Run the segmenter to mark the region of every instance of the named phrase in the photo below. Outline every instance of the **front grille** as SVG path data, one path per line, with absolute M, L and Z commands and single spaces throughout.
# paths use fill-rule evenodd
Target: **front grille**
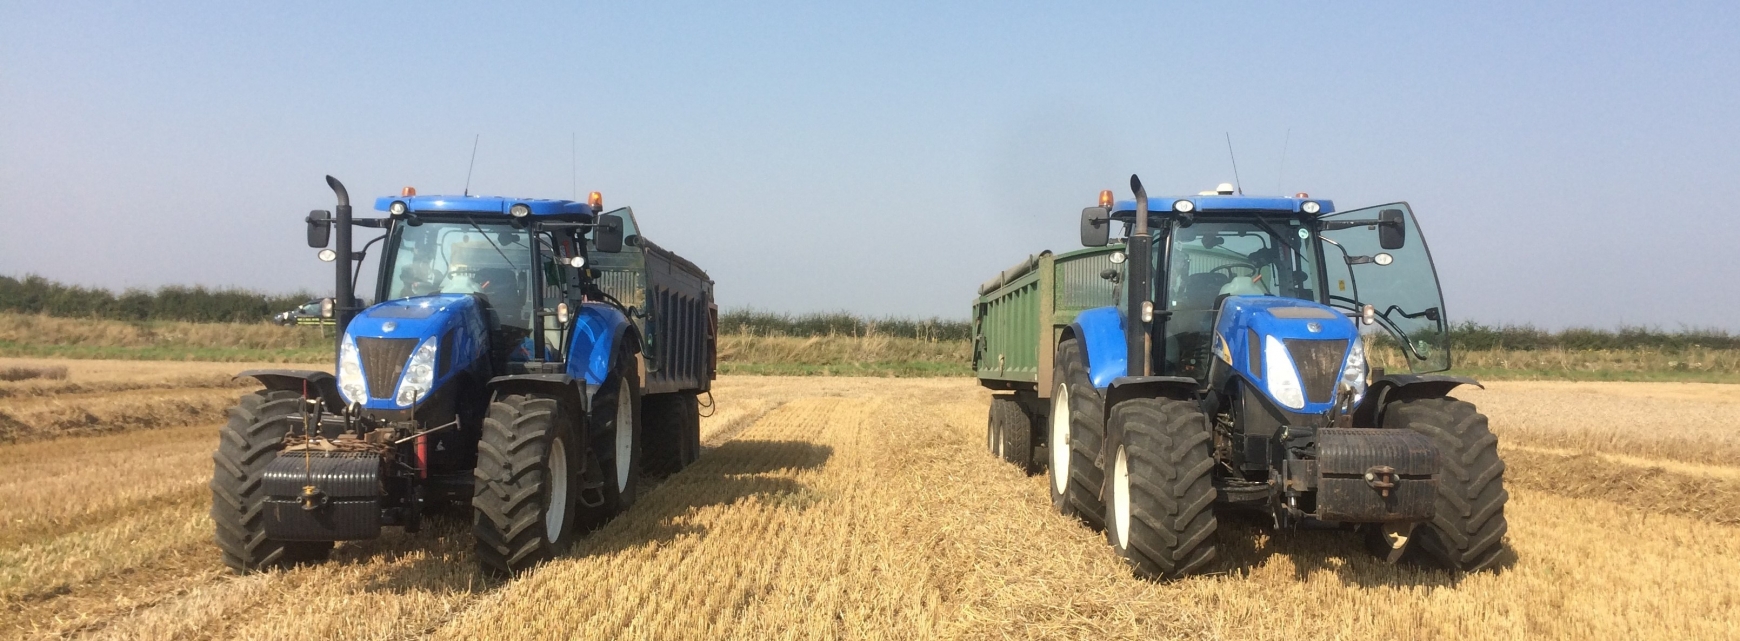
M 1340 376 L 1340 372 L 1349 343 L 1343 340 L 1282 339 L 1299 373 L 1308 401 L 1312 403 L 1326 403 L 1333 400 L 1335 385 Z
M 370 396 L 377 399 L 385 399 L 392 398 L 399 379 L 405 368 L 409 357 L 417 345 L 417 339 L 395 339 L 358 337 L 356 341 Z

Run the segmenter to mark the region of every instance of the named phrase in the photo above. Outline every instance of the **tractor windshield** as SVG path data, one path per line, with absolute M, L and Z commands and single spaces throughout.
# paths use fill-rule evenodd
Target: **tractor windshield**
M 1172 314 L 1165 324 L 1165 371 L 1170 375 L 1206 378 L 1210 355 L 1210 337 L 1218 305 L 1227 296 L 1276 296 L 1321 301 L 1313 276 L 1317 273 L 1315 252 L 1309 234 L 1298 219 L 1259 219 L 1252 216 L 1216 219 L 1199 219 L 1193 224 L 1171 228 L 1169 262 L 1157 283 L 1165 282 L 1164 299 Z
M 441 293 L 483 294 L 504 325 L 529 329 L 531 322 L 530 291 L 527 284 L 530 260 L 526 231 L 486 220 L 468 220 L 457 222 L 426 222 L 417 226 L 400 226 L 396 235 L 388 284 L 387 300 Z

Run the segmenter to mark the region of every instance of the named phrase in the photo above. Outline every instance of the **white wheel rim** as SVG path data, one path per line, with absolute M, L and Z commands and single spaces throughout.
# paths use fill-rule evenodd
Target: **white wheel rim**
M 549 504 L 546 509 L 545 523 L 547 540 L 553 542 L 560 538 L 568 502 L 567 498 L 569 479 L 566 461 L 565 444 L 560 437 L 552 442 L 549 455 L 550 459 L 547 467 L 550 485 Z
M 1067 383 L 1058 386 L 1053 398 L 1050 432 L 1048 439 L 1050 452 L 1052 476 L 1054 491 L 1058 494 L 1064 493 L 1067 488 L 1070 456 L 1069 447 L 1069 393 Z
M 1117 536 L 1117 541 L 1119 549 L 1127 549 L 1130 523 L 1130 485 L 1126 449 L 1120 445 L 1115 459 L 1112 489 L 1114 526 Z
M 615 463 L 617 488 L 619 492 L 626 490 L 628 486 L 633 445 L 633 421 L 631 390 L 627 389 L 626 381 L 623 381 L 617 395 L 618 400 L 615 424 Z

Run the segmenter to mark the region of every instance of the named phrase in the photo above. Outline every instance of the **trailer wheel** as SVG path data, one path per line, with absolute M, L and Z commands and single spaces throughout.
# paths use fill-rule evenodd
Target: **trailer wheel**
M 592 446 L 600 465 L 604 504 L 587 513 L 593 521 L 585 526 L 589 530 L 632 506 L 638 493 L 643 451 L 642 409 L 638 371 L 635 354 L 626 348 L 617 355 L 617 366 L 594 398 L 589 424 Z
M 1104 506 L 1099 496 L 1104 474 L 1095 464 L 1104 435 L 1103 400 L 1089 378 L 1085 356 L 1077 340 L 1072 338 L 1059 343 L 1055 360 L 1054 379 L 1057 386 L 1053 393 L 1048 432 L 1048 450 L 1050 454 L 1048 484 L 1053 506 L 1059 513 L 1075 517 L 1096 528 L 1103 525 Z
M 995 457 L 1002 458 L 998 450 L 1001 443 L 1001 436 L 999 428 L 999 410 L 996 397 L 994 397 L 988 413 L 987 428 L 985 441 L 988 452 Z
M 643 431 L 645 438 L 643 445 L 644 467 L 647 471 L 658 474 L 674 474 L 696 460 L 699 454 L 699 416 L 698 401 L 694 393 L 671 393 L 646 396 L 642 401 Z
M 1033 458 L 1032 425 L 1033 419 L 1027 408 L 1015 396 L 998 396 L 993 399 L 992 412 L 997 434 L 997 453 L 1002 459 L 1019 467 L 1024 471 L 1030 473 L 1034 471 Z
M 1112 476 L 1106 511 L 1106 534 L 1108 542 L 1142 577 L 1169 580 L 1200 572 L 1217 556 L 1214 535 L 1218 523 L 1212 508 L 1216 498 L 1211 476 L 1214 464 L 1206 418 L 1194 402 L 1160 398 L 1143 398 L 1124 401 L 1113 407 L 1110 421 L 1122 429 L 1124 437 L 1109 465 Z
M 1486 569 L 1495 562 L 1503 548 L 1502 541 L 1508 527 L 1503 511 L 1508 498 L 1502 479 L 1505 466 L 1496 449 L 1497 437 L 1490 432 L 1487 418 L 1469 403 L 1447 397 L 1395 401 L 1385 407 L 1382 427 L 1415 431 L 1431 438 L 1441 453 L 1441 465 L 1433 520 L 1416 529 L 1412 544 L 1417 545 L 1431 557 L 1450 569 L 1470 572 Z
M 334 542 L 299 542 L 279 541 L 265 538 L 263 509 L 265 498 L 262 479 L 265 467 L 275 458 L 285 436 L 299 419 L 301 395 L 295 392 L 266 390 L 242 396 L 237 406 L 231 408 L 227 422 L 220 431 L 219 447 L 214 453 L 214 475 L 209 485 L 214 497 L 210 513 L 215 525 L 215 537 L 225 564 L 238 574 L 325 560 Z
M 502 576 L 517 573 L 564 553 L 575 536 L 576 473 L 581 469 L 581 443 L 576 437 L 572 418 L 557 399 L 535 394 L 509 396 L 490 404 L 478 446 L 478 461 L 474 470 L 473 527 L 476 553 L 485 572 Z

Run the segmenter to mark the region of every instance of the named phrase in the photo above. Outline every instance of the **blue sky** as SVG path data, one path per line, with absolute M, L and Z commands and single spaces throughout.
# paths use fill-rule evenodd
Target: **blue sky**
M 301 243 L 301 216 L 332 204 L 321 176 L 337 175 L 361 201 L 413 184 L 424 194 L 461 191 L 474 136 L 479 136 L 473 193 L 561 198 L 601 190 L 609 206 L 633 205 L 649 237 L 709 269 L 724 307 L 965 318 L 977 283 L 1034 251 L 1074 249 L 1078 210 L 1138 172 L 1154 192 L 1193 193 L 1233 179 L 1224 136 L 1231 135 L 1246 193 L 1310 192 L 1345 209 L 1406 199 L 1432 244 L 1452 319 L 1605 327 L 1627 324 L 1740 328 L 1738 252 L 1740 175 L 1740 6 L 1733 3 L 921 3 L 833 4 L 530 3 L 487 9 L 460 3 L 142 3 L 129 6 L 0 1 L 0 269 L 113 288 L 189 283 L 283 291 L 330 287 L 330 271 Z

